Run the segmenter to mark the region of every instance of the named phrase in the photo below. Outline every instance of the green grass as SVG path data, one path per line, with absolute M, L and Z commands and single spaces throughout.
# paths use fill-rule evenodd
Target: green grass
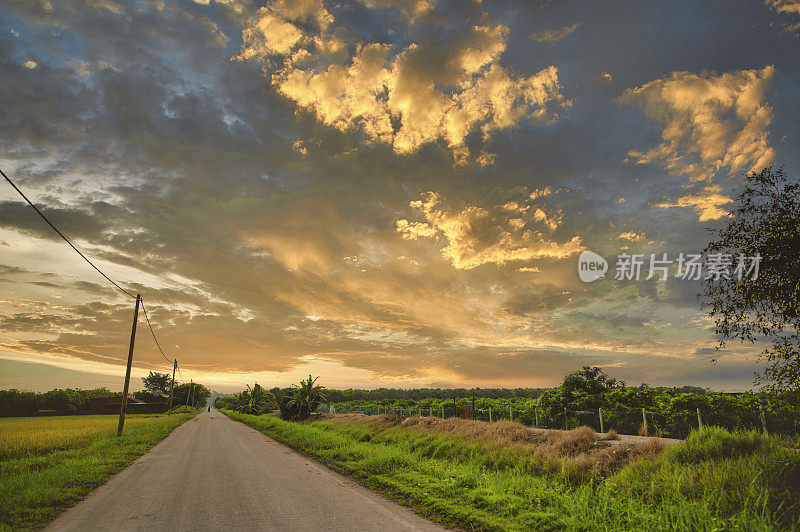
M 83 498 L 94 489 L 105 482 L 111 475 L 125 467 L 165 437 L 175 428 L 195 414 L 168 415 L 127 415 L 123 437 L 116 438 L 118 415 L 0 418 L 0 513 L 0 530 L 26 530 L 38 528 Z
M 345 424 L 322 421 L 308 424 L 286 422 L 271 416 L 253 416 L 224 412 L 270 436 L 312 456 L 369 487 L 377 489 L 444 525 L 474 530 L 800 530 L 800 453 L 758 433 L 731 433 L 719 428 L 706 428 L 692 433 L 685 444 L 672 447 L 656 459 L 635 461 L 613 475 L 600 479 L 571 475 L 569 457 L 558 463 L 525 449 L 501 447 L 442 434 L 433 434 L 396 427 L 383 429 L 369 424 Z

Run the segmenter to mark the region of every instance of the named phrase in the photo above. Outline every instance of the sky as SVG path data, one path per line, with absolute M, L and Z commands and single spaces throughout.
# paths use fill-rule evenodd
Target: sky
M 745 174 L 771 164 L 800 176 L 800 0 L 686 2 L 330 0 L 5 0 L 0 8 L 0 166 L 59 228 L 114 281 L 143 298 L 163 353 L 179 361 L 179 381 L 193 379 L 225 392 L 253 383 L 285 386 L 312 372 L 327 387 L 541 387 L 557 385 L 568 372 L 589 364 L 631 384 L 704 386 L 722 390 L 750 389 L 761 345 L 732 343 L 717 353 L 713 323 L 697 299 L 701 283 L 674 276 L 616 280 L 614 259 L 623 253 L 674 257 L 703 250 L 711 228 L 722 226 Z M 121 387 L 135 302 L 86 265 L 5 182 L 0 186 L 0 388 Z M 134 389 L 148 371 L 170 371 L 140 315 L 134 354 Z M 578 275 L 578 258 L 587 250 L 609 259 L 607 277 L 587 284 Z

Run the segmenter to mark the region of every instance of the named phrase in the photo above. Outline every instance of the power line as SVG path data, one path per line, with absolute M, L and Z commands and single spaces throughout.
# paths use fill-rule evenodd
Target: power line
M 71 242 L 34 204 L 0 168 L 0 173 L 19 194 L 62 239 L 91 266 L 107 280 L 113 285 L 127 295 L 133 298 L 137 297 L 127 290 L 123 288 L 102 271 Z M 139 298 L 140 303 L 150 331 L 159 352 L 167 362 L 173 362 L 164 353 L 158 341 L 149 319 L 143 300 Z
M 158 350 L 164 359 L 168 362 L 174 362 L 168 358 L 164 353 L 157 339 L 149 319 L 143 300 L 141 302 L 142 309 L 152 336 Z
M 0 168 L 0 173 L 22 197 L 61 238 L 71 246 L 73 250 L 79 254 L 83 259 L 114 286 L 132 298 L 137 297 L 127 290 L 123 288 L 115 282 L 103 272 L 88 258 L 63 234 L 55 226 L 11 180 Z

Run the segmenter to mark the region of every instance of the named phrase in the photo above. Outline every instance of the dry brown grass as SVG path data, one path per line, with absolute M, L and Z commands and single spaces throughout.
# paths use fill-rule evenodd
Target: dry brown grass
M 564 472 L 570 480 L 579 482 L 594 478 L 603 478 L 621 469 L 628 464 L 639 459 L 653 459 L 661 455 L 667 446 L 656 438 L 651 438 L 643 442 L 618 445 L 607 445 L 590 453 L 585 453 L 570 459 L 562 460 Z
M 323 416 L 325 420 L 349 424 L 369 424 L 383 430 L 396 427 L 428 433 L 446 434 L 474 441 L 535 452 L 547 468 L 558 469 L 571 480 L 579 481 L 606 476 L 620 469 L 632 461 L 642 458 L 654 458 L 662 453 L 667 446 L 655 437 L 641 442 L 620 441 L 620 437 L 613 429 L 605 434 L 599 434 L 586 425 L 569 431 L 538 429 L 507 420 L 502 420 L 492 423 L 467 419 L 412 416 L 405 419 L 395 415 L 336 414 Z

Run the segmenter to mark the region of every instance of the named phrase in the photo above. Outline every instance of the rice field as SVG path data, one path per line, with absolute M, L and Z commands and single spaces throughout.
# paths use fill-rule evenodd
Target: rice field
M 104 483 L 110 476 L 128 465 L 165 437 L 178 426 L 195 415 L 196 410 L 185 414 L 147 414 L 127 416 L 123 436 L 116 437 L 118 415 L 0 418 L 0 530 L 28 530 L 37 528 L 56 517 L 60 512 L 80 501 L 95 488 Z
M 118 417 L 114 415 L 94 415 L 92 416 L 31 417 L 11 418 L 0 418 L 0 460 L 5 460 L 39 455 L 58 450 L 80 447 L 99 437 L 116 435 Z M 126 417 L 125 428 L 130 429 L 138 425 L 148 423 L 161 415 L 132 415 Z

